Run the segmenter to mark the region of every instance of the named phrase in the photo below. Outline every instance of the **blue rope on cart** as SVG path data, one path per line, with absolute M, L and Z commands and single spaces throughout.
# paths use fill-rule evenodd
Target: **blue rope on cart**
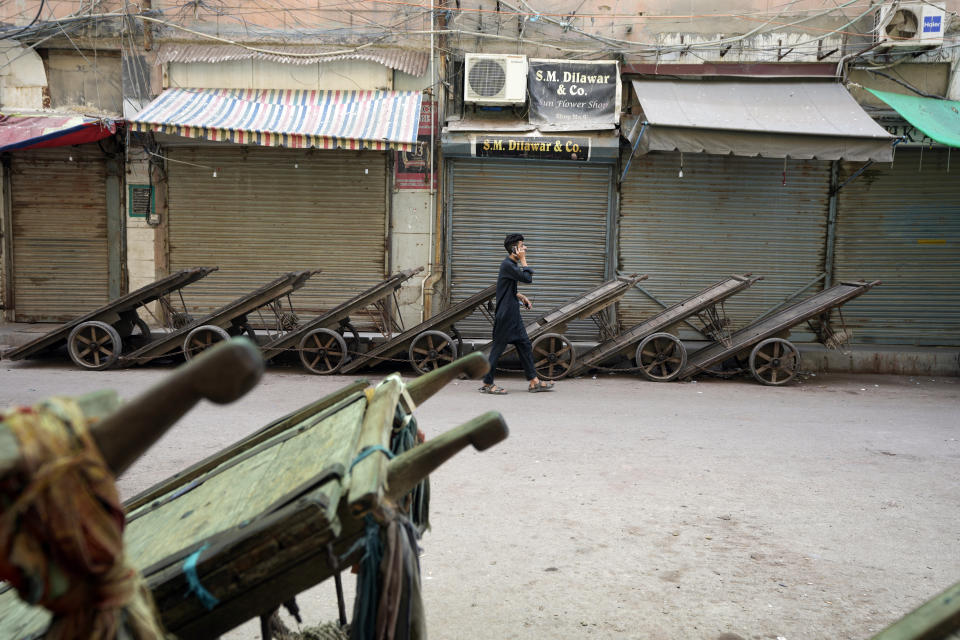
M 370 455 L 378 451 L 385 454 L 389 460 L 395 457 L 394 453 L 382 445 L 377 445 L 371 445 L 364 448 L 351 463 L 348 471 L 351 471 L 355 465 Z
M 205 544 L 186 559 L 183 565 L 183 571 L 187 578 L 190 593 L 193 593 L 207 610 L 212 610 L 220 601 L 200 583 L 197 571 L 197 563 L 202 552 L 208 548 L 209 544 Z

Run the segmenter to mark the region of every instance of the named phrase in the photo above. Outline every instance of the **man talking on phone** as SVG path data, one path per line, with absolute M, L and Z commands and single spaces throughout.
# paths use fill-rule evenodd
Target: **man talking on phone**
M 533 309 L 529 299 L 517 290 L 519 281 L 529 285 L 533 279 L 533 270 L 527 265 L 526 254 L 527 250 L 522 234 L 511 233 L 505 237 L 504 247 L 509 255 L 500 264 L 496 292 L 496 309 L 493 330 L 493 340 L 489 356 L 490 370 L 483 380 L 483 385 L 480 389 L 481 393 L 500 395 L 507 394 L 506 390 L 493 383 L 498 360 L 508 345 L 513 345 L 516 349 L 528 381 L 528 392 L 552 391 L 553 384 L 540 381 L 536 374 L 533 358 L 531 342 L 523 324 L 520 312 L 520 304 L 529 309 Z

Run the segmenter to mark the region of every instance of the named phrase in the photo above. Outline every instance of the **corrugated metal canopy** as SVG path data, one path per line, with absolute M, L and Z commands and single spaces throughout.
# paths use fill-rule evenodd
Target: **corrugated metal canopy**
M 632 83 L 643 112 L 643 120 L 647 123 L 637 148 L 641 152 L 655 150 L 803 159 L 873 161 L 890 161 L 892 157 L 892 136 L 870 118 L 843 86 L 830 82 L 785 80 L 767 81 L 694 81 L 636 80 Z
M 934 98 L 927 98 L 867 89 L 878 98 L 882 100 L 899 113 L 912 125 L 934 140 L 943 144 L 954 147 L 960 147 L 960 102 Z
M 193 89 L 176 88 L 166 90 L 131 120 L 133 130 L 143 132 L 153 131 L 209 140 L 297 148 L 336 149 L 413 150 L 416 143 L 422 95 L 419 91 L 340 91 Z
M 169 43 L 161 46 L 157 56 L 157 64 L 172 62 L 185 63 L 215 63 L 242 60 L 264 60 L 289 64 L 302 65 L 349 60 L 361 60 L 373 62 L 419 77 L 426 72 L 429 61 L 429 52 L 392 48 L 359 48 L 355 51 L 345 53 L 343 47 L 299 46 L 258 43 L 257 48 L 235 45 L 203 45 L 176 43 Z

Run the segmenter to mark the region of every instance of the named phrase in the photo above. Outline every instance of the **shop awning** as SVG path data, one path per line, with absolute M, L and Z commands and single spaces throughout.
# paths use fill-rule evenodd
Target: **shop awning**
M 892 136 L 870 118 L 843 86 L 832 82 L 786 80 L 764 81 L 693 81 L 637 80 L 632 83 L 643 112 L 641 118 L 647 126 L 636 128 L 633 144 L 642 129 L 638 147 L 639 153 L 654 150 L 710 153 L 780 158 L 867 161 L 888 161 L 892 159 Z
M 896 111 L 909 123 L 937 142 L 953 147 L 960 147 L 960 102 L 941 99 L 907 95 L 882 91 L 867 89 L 869 91 Z
M 176 88 L 165 91 L 131 119 L 131 130 L 142 132 L 159 132 L 215 141 L 297 148 L 399 150 L 413 150 L 417 139 L 422 94 L 418 91 L 333 91 L 192 89 Z
M 33 115 L 8 115 L 0 114 L 0 151 L 5 151 L 75 145 L 96 141 L 114 134 L 116 130 L 116 122 L 110 119 L 99 119 L 81 116 Z

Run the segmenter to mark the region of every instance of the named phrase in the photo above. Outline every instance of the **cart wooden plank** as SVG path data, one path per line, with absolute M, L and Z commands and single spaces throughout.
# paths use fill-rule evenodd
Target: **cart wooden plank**
M 314 318 L 293 331 L 285 333 L 261 347 L 264 357 L 268 360 L 278 355 L 285 350 L 297 347 L 304 336 L 318 328 L 335 329 L 342 320 L 346 320 L 350 315 L 384 298 L 401 287 L 403 283 L 416 274 L 424 270 L 422 266 L 417 268 L 401 271 L 382 281 L 325 313 Z
M 341 483 L 355 454 L 356 443 L 367 400 L 361 390 L 246 451 L 231 446 L 221 464 L 186 485 L 173 488 L 167 482 L 160 491 L 151 492 L 152 499 L 129 511 L 124 538 L 128 558 L 143 574 L 155 597 L 165 628 L 182 638 L 215 636 L 183 633 L 183 627 L 210 614 L 190 591 L 183 569 L 184 561 L 202 548 L 197 566 L 205 587 L 215 593 L 224 605 L 241 596 L 266 575 L 280 573 L 297 564 L 310 549 L 317 553 L 341 531 L 336 512 L 343 490 Z M 11 588 L 0 594 L 0 638 L 39 638 L 49 622 L 49 611 L 24 604 Z M 211 624 L 221 632 L 253 616 L 248 602 L 242 610 L 218 605 Z
M 707 346 L 690 355 L 686 365 L 677 376 L 681 379 L 691 377 L 753 345 L 776 335 L 865 293 L 874 286 L 879 285 L 880 281 L 860 281 L 856 282 L 843 282 L 777 312 L 762 318 L 734 333 L 731 337 L 729 344 L 715 343 Z
M 698 313 L 710 306 L 716 304 L 749 287 L 762 277 L 746 275 L 733 275 L 710 286 L 682 301 L 669 307 L 638 324 L 624 331 L 614 338 L 602 342 L 592 349 L 579 356 L 577 362 L 568 375 L 577 375 L 597 366 L 632 347 L 646 337 L 661 331 Z
M 27 358 L 60 346 L 65 343 L 72 329 L 87 321 L 101 321 L 111 325 L 123 314 L 134 311 L 139 307 L 150 303 L 161 297 L 201 279 L 216 270 L 218 267 L 196 267 L 179 271 L 113 300 L 86 314 L 77 317 L 49 332 L 21 346 L 7 350 L 1 354 L 3 359 L 16 360 Z
M 234 321 L 300 288 L 313 275 L 320 270 L 304 270 L 286 274 L 250 293 L 235 300 L 186 326 L 171 332 L 132 352 L 121 356 L 118 365 L 124 367 L 145 363 L 162 356 L 182 346 L 184 339 L 189 332 L 198 326 L 211 325 L 226 329 L 231 326 Z
M 546 333 L 564 332 L 568 323 L 578 319 L 588 318 L 618 301 L 638 282 L 645 280 L 649 277 L 645 275 L 622 276 L 609 280 L 578 296 L 545 314 L 525 327 L 527 334 L 531 341 Z M 479 349 L 487 354 L 493 344 L 492 340 Z M 515 348 L 509 344 L 503 355 L 511 353 Z
M 422 323 L 384 342 L 349 362 L 341 369 L 341 373 L 351 373 L 365 366 L 376 364 L 382 360 L 389 358 L 404 348 L 421 333 L 428 330 L 447 328 L 471 314 L 478 307 L 493 299 L 496 293 L 496 284 L 486 288 L 430 318 Z

